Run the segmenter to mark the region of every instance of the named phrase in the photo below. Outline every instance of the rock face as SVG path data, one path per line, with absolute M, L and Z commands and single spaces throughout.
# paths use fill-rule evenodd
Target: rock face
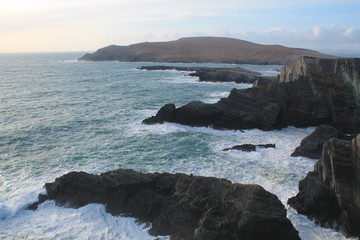
M 304 138 L 301 142 L 300 146 L 296 148 L 294 152 L 290 155 L 294 157 L 299 156 L 303 156 L 314 159 L 320 159 L 321 157 L 323 147 L 324 143 L 328 141 L 330 139 L 336 137 L 338 137 L 339 133 L 338 130 L 328 125 L 320 125 L 315 131 L 308 136 Z
M 235 150 L 245 151 L 246 152 L 256 151 L 256 147 L 263 148 L 274 148 L 276 147 L 275 144 L 261 144 L 257 145 L 249 144 L 244 144 L 240 145 L 236 145 L 230 148 L 226 148 L 222 150 L 224 151 Z
M 78 59 L 84 61 L 124 61 L 137 62 L 141 61 L 156 62 L 201 62 L 232 63 L 241 64 L 245 63 L 254 64 L 275 64 L 284 65 L 292 62 L 300 56 L 327 57 L 332 57 L 318 52 L 305 49 L 291 48 L 275 45 L 265 45 L 257 44 L 241 40 L 228 38 L 210 37 L 194 37 L 192 38 L 182 38 L 178 40 L 166 42 L 147 42 L 135 44 L 127 46 L 120 46 L 112 45 L 98 50 L 94 53 L 85 55 Z
M 345 134 L 339 131 L 335 128 L 331 126 L 327 125 L 320 125 L 316 130 L 302 140 L 300 146 L 295 149 L 295 151 L 290 155 L 294 157 L 303 156 L 314 159 L 320 159 L 321 157 L 324 143 L 333 138 L 337 138 L 345 140 L 352 140 L 357 134 Z
M 187 67 L 165 66 L 144 66 L 139 69 L 144 70 L 167 70 L 190 71 L 195 71 L 195 73 L 190 73 L 189 76 L 195 76 L 199 77 L 199 81 L 208 82 L 228 82 L 245 83 L 249 83 L 254 84 L 261 74 L 257 72 L 250 71 L 246 69 L 238 67 L 234 68 L 220 68 L 198 67 Z M 266 79 L 270 79 L 271 78 L 263 77 Z
M 316 126 L 323 124 L 328 124 L 342 131 L 351 133 L 360 132 L 360 59 L 320 59 L 308 57 L 302 57 L 290 66 L 284 67 L 281 71 L 279 82 L 271 83 L 263 86 L 240 90 L 233 89 L 228 98 L 224 98 L 214 104 L 207 104 L 196 101 L 172 110 L 172 116 L 166 120 L 157 115 L 144 121 L 145 124 L 160 123 L 164 121 L 169 121 L 192 126 L 206 126 L 218 129 L 247 129 L 258 128 L 264 130 L 270 130 L 283 128 L 289 126 L 301 127 Z
M 344 233 L 347 236 L 355 236 L 360 237 L 360 229 L 359 225 L 360 221 L 360 134 L 351 141 L 349 141 L 333 138 L 325 143 L 321 159 L 316 164 L 313 171 L 308 173 L 306 177 L 299 184 L 299 192 L 295 197 L 288 199 L 288 204 L 300 213 L 305 215 L 314 220 L 322 226 L 333 228 Z
M 139 173 L 132 170 L 119 169 L 98 175 L 94 175 L 83 172 L 71 172 L 55 180 L 55 182 L 46 184 L 47 195 L 40 195 L 38 203 L 33 204 L 30 208 L 34 209 L 40 203 L 48 199 L 54 199 L 58 205 L 70 207 L 80 207 L 90 203 L 99 203 L 106 204 L 107 211 L 115 215 L 121 214 L 134 217 L 143 222 L 148 222 L 152 224 L 149 232 L 153 235 L 171 235 L 171 239 L 179 240 L 184 239 L 210 240 L 225 239 L 240 239 L 244 240 L 251 239 L 299 239 L 298 233 L 286 217 L 286 210 L 276 196 L 266 191 L 258 185 L 252 185 L 234 184 L 227 180 L 208 177 L 203 177 L 181 174 L 158 173 L 148 174 Z

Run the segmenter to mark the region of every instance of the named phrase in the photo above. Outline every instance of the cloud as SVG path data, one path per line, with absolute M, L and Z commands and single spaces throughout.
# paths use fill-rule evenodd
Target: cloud
M 279 26 L 262 31 L 231 32 L 227 31 L 223 32 L 224 36 L 238 38 L 265 44 L 277 44 L 294 47 L 309 48 L 317 50 L 352 50 L 360 52 L 360 29 L 357 27 L 349 27 L 345 28 L 337 25 L 331 25 L 327 27 L 321 26 L 314 26 L 313 28 L 306 30 L 293 29 L 289 30 Z M 221 33 L 217 34 L 221 36 Z

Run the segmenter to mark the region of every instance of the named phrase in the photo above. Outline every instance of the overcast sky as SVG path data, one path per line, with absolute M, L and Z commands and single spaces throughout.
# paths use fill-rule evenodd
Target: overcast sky
M 92 51 L 111 44 L 126 45 L 139 42 L 150 41 L 162 41 L 175 40 L 182 37 L 199 36 L 216 36 L 237 38 L 263 44 L 278 44 L 293 47 L 308 48 L 328 52 L 349 52 L 360 53 L 360 0 L 254 0 L 250 1 L 240 0 L 113 0 L 1 0 L 0 11 L 0 52 L 43 52 L 66 51 Z

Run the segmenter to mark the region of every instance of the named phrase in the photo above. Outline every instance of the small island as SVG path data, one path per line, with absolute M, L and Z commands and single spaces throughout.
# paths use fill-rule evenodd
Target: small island
M 86 54 L 78 59 L 81 61 L 111 61 L 134 62 L 152 62 L 191 63 L 195 62 L 200 63 L 220 63 L 243 64 L 254 64 L 285 65 L 291 63 L 301 56 L 306 56 L 324 58 L 332 58 L 333 56 L 323 54 L 319 52 L 306 49 L 284 47 L 279 45 L 266 45 L 258 44 L 242 40 L 230 38 L 214 37 L 191 37 L 167 42 L 146 42 L 124 46 L 112 45 L 99 49 L 95 52 Z

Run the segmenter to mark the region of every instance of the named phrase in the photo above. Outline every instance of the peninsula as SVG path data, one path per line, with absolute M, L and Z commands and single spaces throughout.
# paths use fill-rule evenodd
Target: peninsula
M 301 56 L 306 56 L 324 58 L 332 58 L 332 56 L 326 55 L 319 52 L 306 49 L 284 47 L 279 45 L 263 45 L 237 39 L 217 37 L 192 37 L 190 38 L 182 38 L 176 41 L 160 42 L 146 42 L 124 46 L 112 45 L 102 48 L 91 54 L 87 53 L 78 60 L 83 61 L 117 61 L 140 62 L 144 61 L 151 62 L 205 62 L 222 63 L 245 64 L 272 64 L 285 65 L 291 63 Z

